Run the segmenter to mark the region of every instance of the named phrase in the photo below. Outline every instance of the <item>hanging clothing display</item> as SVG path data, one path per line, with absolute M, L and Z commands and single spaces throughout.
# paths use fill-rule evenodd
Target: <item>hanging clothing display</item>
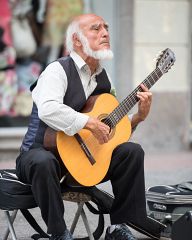
M 84 6 L 83 5 L 83 0 L 62 0 L 58 1 L 52 0 L 0 0 L 0 116 L 13 117 L 25 117 L 30 115 L 32 103 L 31 94 L 29 90 L 30 85 L 36 80 L 47 63 L 58 58 L 62 55 L 64 42 L 64 35 L 68 24 L 74 16 L 82 14 Z
M 32 84 L 36 81 L 42 69 L 41 65 L 37 62 L 33 61 L 30 59 L 26 59 L 16 65 L 16 69 L 18 80 L 18 92 L 15 103 L 14 108 L 16 114 L 18 115 L 25 116 L 29 116 L 31 112 L 32 106 L 32 102 L 31 93 L 29 89 Z
M 18 85 L 17 80 L 17 76 L 14 68 L 16 59 L 16 54 L 14 49 L 12 46 L 12 41 L 10 31 L 11 16 L 11 12 L 9 6 L 9 1 L 5 0 L 1 0 L 0 3 L 0 116 L 5 115 L 14 116 L 15 114 L 13 107 L 14 103 L 17 93 Z
M 6 46 L 1 52 L 0 50 L 0 116 L 5 115 L 10 115 L 14 117 L 15 113 L 13 108 L 14 102 L 16 98 L 18 87 L 17 77 L 16 72 L 14 68 L 15 60 L 15 56 L 16 56 L 14 48 L 10 46 Z
M 12 41 L 10 31 L 11 14 L 11 11 L 9 5 L 9 1 L 7 0 L 0 0 L 0 26 L 3 30 L 4 28 L 4 33 L 2 41 L 5 42 L 6 45 L 12 45 Z

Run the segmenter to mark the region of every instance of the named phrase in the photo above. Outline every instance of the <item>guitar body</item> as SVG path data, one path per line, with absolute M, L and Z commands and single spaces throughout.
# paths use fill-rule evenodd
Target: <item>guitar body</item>
M 82 129 L 78 134 L 79 134 L 84 142 L 91 153 L 96 162 L 93 164 L 91 164 L 88 158 L 78 142 L 74 136 L 69 136 L 61 131 L 57 132 L 56 142 L 58 151 L 60 156 L 66 167 L 75 180 L 82 185 L 87 186 L 92 186 L 97 184 L 102 181 L 106 174 L 108 170 L 110 164 L 112 153 L 115 147 L 122 143 L 127 141 L 130 137 L 131 133 L 131 124 L 126 114 L 111 132 L 110 135 L 110 142 L 103 144 L 99 144 L 96 139 L 89 130 Z M 91 97 L 91 103 L 87 102 L 89 106 L 85 106 L 85 109 L 91 110 L 85 114 L 90 116 L 99 118 L 101 120 L 103 119 L 117 107 L 119 103 L 115 97 L 110 94 L 102 94 L 95 97 Z

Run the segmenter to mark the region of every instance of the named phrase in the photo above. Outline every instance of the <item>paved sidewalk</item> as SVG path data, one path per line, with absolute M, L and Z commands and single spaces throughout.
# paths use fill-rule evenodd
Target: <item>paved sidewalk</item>
M 145 159 L 145 174 L 146 188 L 153 185 L 162 184 L 176 184 L 180 182 L 192 180 L 192 151 L 183 151 L 185 152 L 163 153 L 147 153 Z M 33 230 L 19 213 L 14 224 L 18 240 L 31 240 L 30 236 L 35 232 Z M 68 227 L 70 224 L 74 215 L 74 208 L 76 208 L 76 204 L 66 202 L 65 205 L 66 212 L 65 217 Z M 3 211 L 0 211 L 0 240 L 1 240 L 4 232 L 6 228 L 6 224 Z M 75 236 L 85 236 L 85 230 L 81 218 L 77 229 L 75 232 Z M 92 229 L 95 229 L 97 222 L 97 216 L 92 214 L 88 213 L 88 218 Z M 46 229 L 44 224 L 41 218 L 40 213 L 38 208 L 31 211 L 42 227 Z M 0 169 L 7 168 L 15 168 L 15 162 L 11 161 L 4 162 L 0 161 Z M 99 185 L 104 189 L 109 192 L 111 192 L 111 188 L 109 183 Z M 138 239 L 149 239 L 138 233 L 133 231 Z M 105 226 L 109 225 L 109 217 L 105 215 Z M 101 239 L 105 239 L 103 235 Z

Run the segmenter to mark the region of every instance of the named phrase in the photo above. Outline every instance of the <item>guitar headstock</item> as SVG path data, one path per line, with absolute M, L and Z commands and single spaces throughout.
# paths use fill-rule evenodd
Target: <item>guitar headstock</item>
M 174 63 L 176 59 L 175 58 L 175 54 L 168 48 L 163 51 L 162 52 L 157 59 L 156 67 L 160 69 L 163 74 L 167 72 L 168 72 L 168 71 Z

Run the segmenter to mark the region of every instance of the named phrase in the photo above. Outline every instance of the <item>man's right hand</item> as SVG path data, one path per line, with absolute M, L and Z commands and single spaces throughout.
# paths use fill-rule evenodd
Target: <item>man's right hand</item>
M 110 127 L 105 124 L 96 118 L 92 117 L 89 117 L 88 121 L 84 128 L 90 130 L 94 136 L 98 141 L 101 144 L 107 143 L 109 140 Z

